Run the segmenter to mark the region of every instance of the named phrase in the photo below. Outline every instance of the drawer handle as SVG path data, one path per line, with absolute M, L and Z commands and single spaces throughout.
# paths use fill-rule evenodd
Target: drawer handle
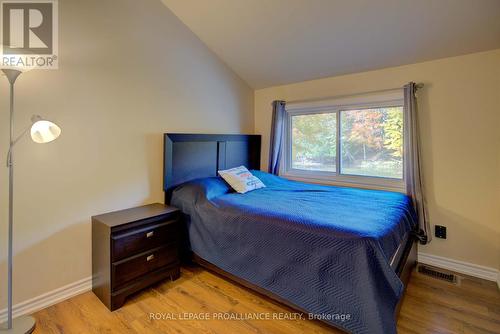
M 149 238 L 154 236 L 154 231 L 149 231 L 151 232 L 146 233 L 146 237 Z
M 147 256 L 146 260 L 149 262 L 150 261 L 154 260 L 155 256 L 154 258 L 154 254 L 150 254 L 152 255 Z

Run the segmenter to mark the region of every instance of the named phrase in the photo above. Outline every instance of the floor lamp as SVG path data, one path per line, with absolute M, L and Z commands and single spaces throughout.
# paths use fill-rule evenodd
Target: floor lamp
M 15 145 L 30 129 L 28 126 L 19 136 L 14 137 L 14 85 L 17 79 L 22 72 L 15 69 L 2 69 L 10 84 L 10 143 L 7 158 L 7 167 L 9 171 L 9 204 L 8 208 L 9 212 L 8 219 L 8 303 L 7 307 L 8 311 L 8 317 L 6 327 L 1 329 L 0 333 L 17 334 L 21 334 L 32 333 L 35 327 L 35 319 L 29 316 L 20 316 L 13 320 L 12 279 L 13 257 L 13 192 L 14 170 L 13 149 Z M 49 121 L 43 119 L 36 115 L 31 118 L 31 137 L 34 142 L 39 143 L 47 143 L 56 139 L 61 134 L 61 129 L 55 124 Z

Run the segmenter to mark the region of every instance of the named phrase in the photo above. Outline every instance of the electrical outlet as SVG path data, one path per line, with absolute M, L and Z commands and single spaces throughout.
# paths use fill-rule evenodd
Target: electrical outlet
M 445 226 L 437 225 L 435 225 L 435 237 L 437 238 L 446 239 L 447 237 L 447 230 Z

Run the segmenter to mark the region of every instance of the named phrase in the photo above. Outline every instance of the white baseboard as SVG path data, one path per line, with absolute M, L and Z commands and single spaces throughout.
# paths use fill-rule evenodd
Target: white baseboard
M 56 289 L 33 298 L 17 304 L 13 308 L 13 316 L 14 318 L 22 315 L 31 314 L 35 312 L 77 295 L 92 290 L 92 278 L 91 276 Z M 7 308 L 0 310 L 0 324 L 7 320 Z
M 457 260 L 455 260 L 426 253 L 418 252 L 418 262 L 453 271 L 475 277 L 487 280 L 496 282 L 500 286 L 500 274 L 498 269 L 488 267 Z
M 62 287 L 17 304 L 13 308 L 13 317 L 17 317 L 23 315 L 30 314 L 85 292 L 92 290 L 92 277 L 90 276 Z M 426 253 L 418 252 L 418 262 L 430 265 L 487 280 L 496 282 L 500 285 L 500 275 L 499 270 L 492 268 L 461 261 L 438 256 Z M 7 321 L 7 308 L 0 311 L 0 323 Z

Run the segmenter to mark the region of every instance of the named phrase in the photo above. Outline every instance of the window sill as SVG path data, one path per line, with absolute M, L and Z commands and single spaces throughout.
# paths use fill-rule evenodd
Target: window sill
M 302 182 L 320 184 L 368 189 L 381 190 L 405 193 L 406 191 L 405 186 L 403 181 L 383 178 L 373 177 L 354 176 L 344 175 L 338 176 L 325 173 L 323 175 L 309 172 L 288 171 L 279 175 L 282 177 L 293 180 Z

